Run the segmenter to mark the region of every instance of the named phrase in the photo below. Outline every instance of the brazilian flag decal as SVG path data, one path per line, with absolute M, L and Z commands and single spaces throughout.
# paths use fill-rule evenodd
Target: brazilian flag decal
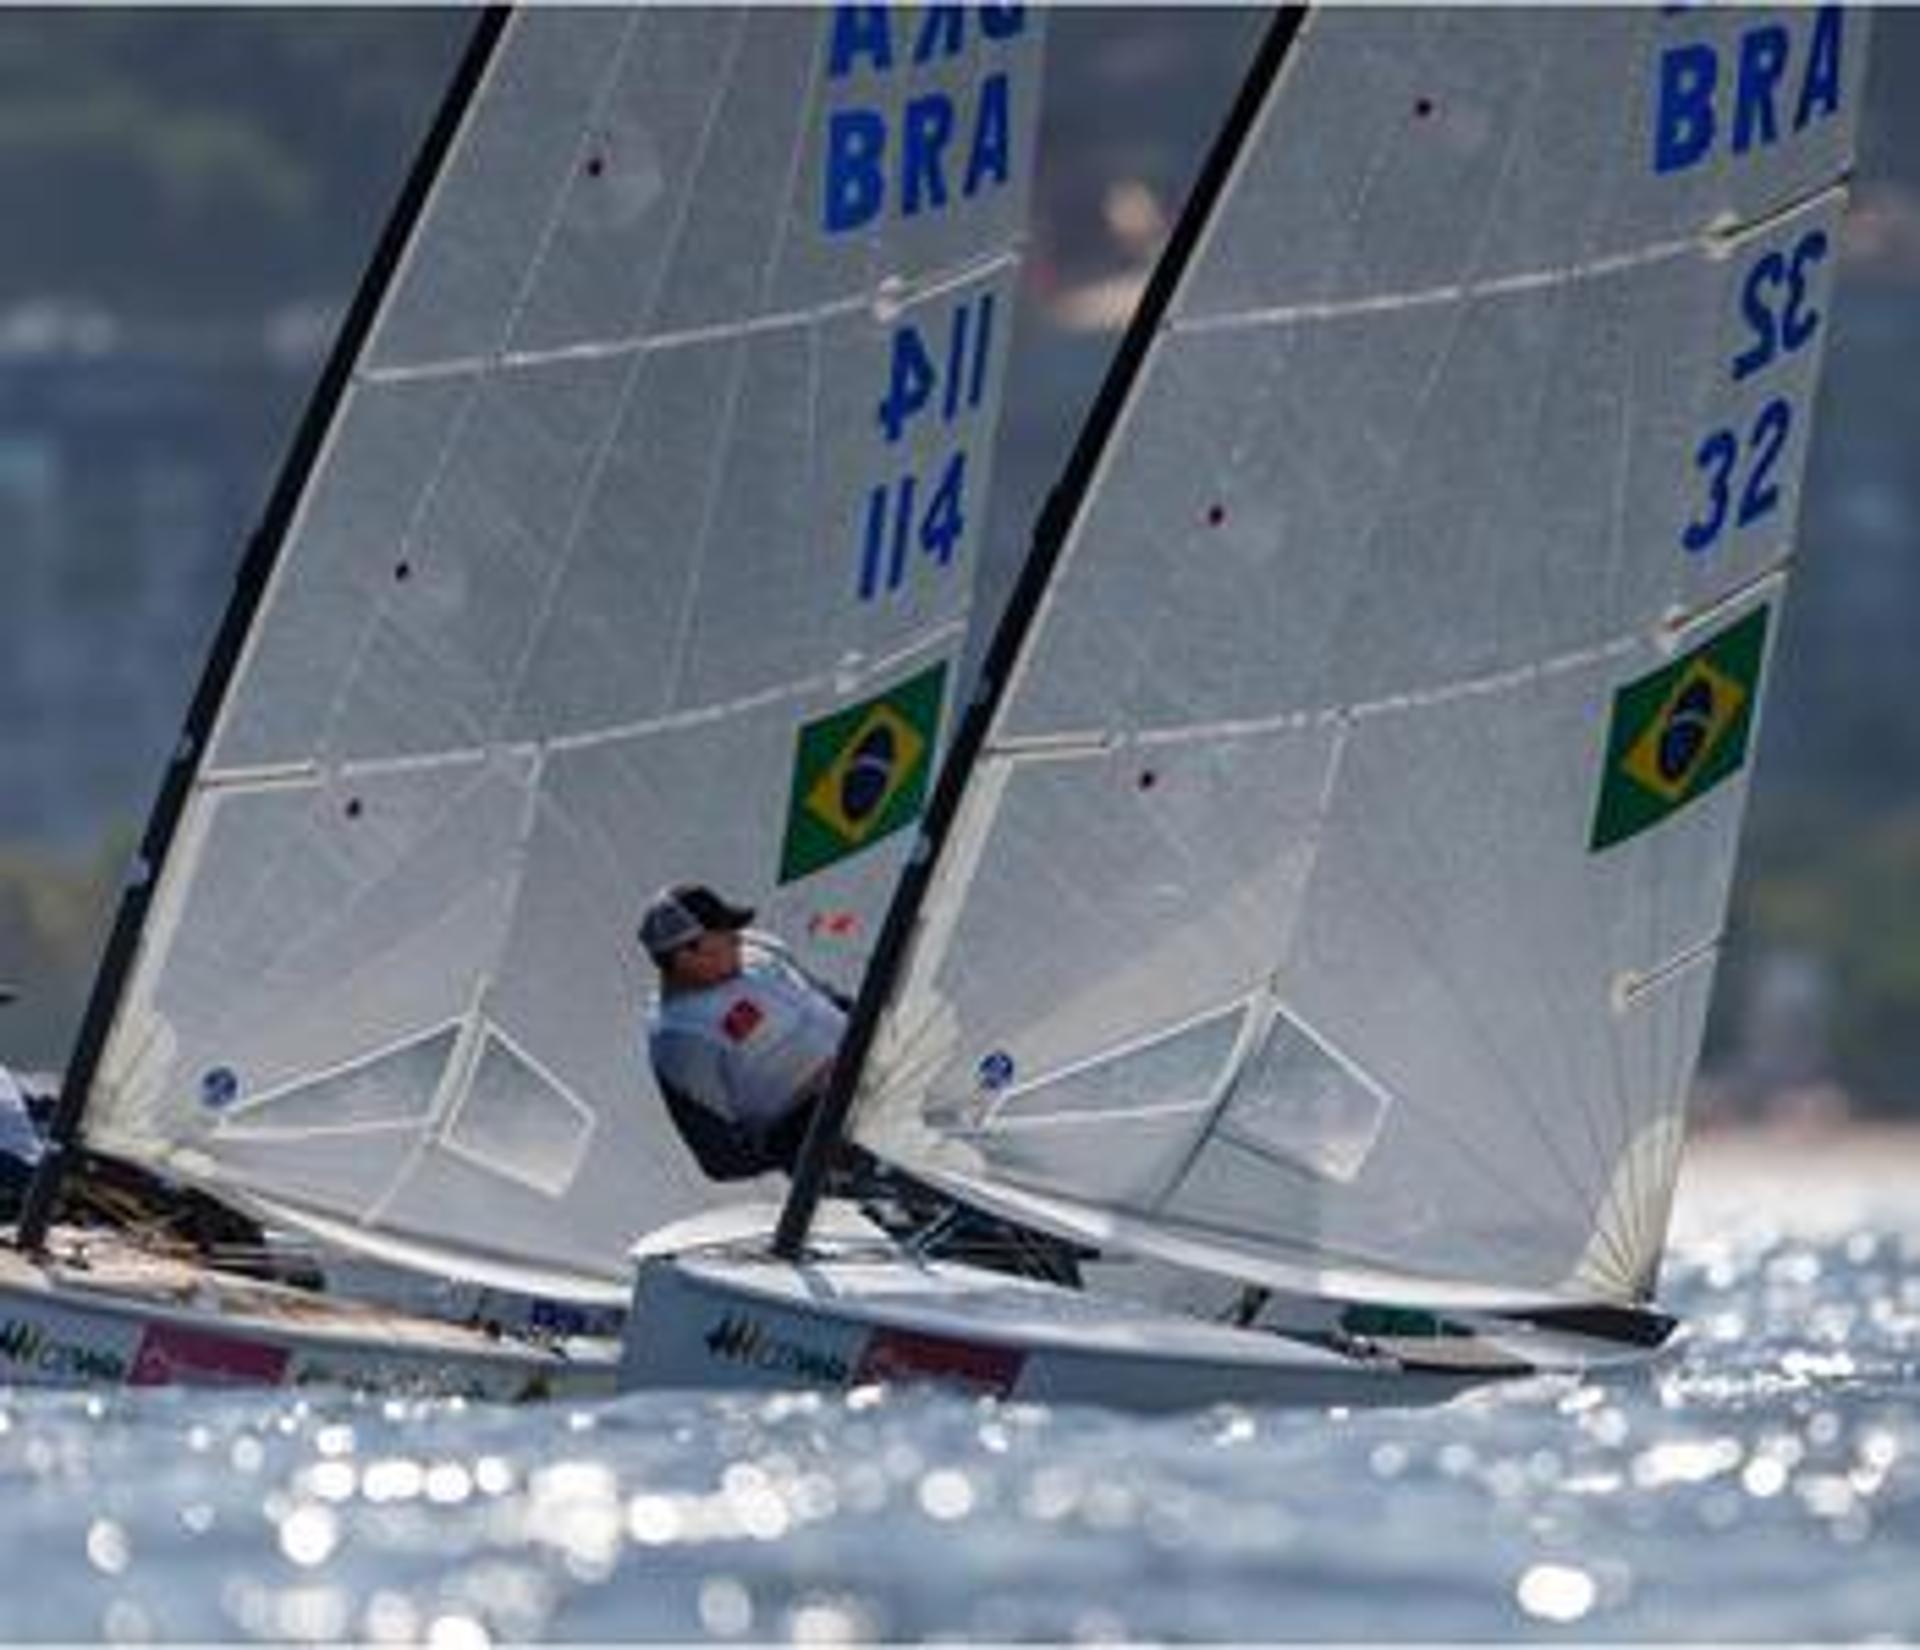
M 801 727 L 797 740 L 779 879 L 784 885 L 858 852 L 919 818 L 926 798 L 940 722 L 946 671 L 942 662 L 880 694 Z
M 1653 673 L 1620 687 L 1613 700 L 1605 771 L 1600 789 L 1590 844 L 1591 851 L 1603 850 L 1647 830 L 1742 768 L 1746 758 L 1770 611 L 1763 605 L 1689 653 Z

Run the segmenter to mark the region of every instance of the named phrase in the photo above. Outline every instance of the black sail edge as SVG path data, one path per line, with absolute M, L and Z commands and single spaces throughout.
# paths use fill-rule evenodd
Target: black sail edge
M 987 650 L 974 692 L 962 715 L 861 983 L 828 1088 L 810 1124 L 774 1236 L 771 1251 L 780 1258 L 798 1260 L 840 1144 L 882 1013 L 897 987 L 931 879 L 1010 679 L 1115 427 L 1138 381 L 1144 362 L 1307 13 L 1306 5 L 1288 5 L 1275 13 L 1156 265 L 1076 439 L 1072 454 L 1037 518 L 1029 549 Z
M 82 1127 L 98 1065 L 139 950 L 151 901 L 202 764 L 204 752 L 309 478 L 396 271 L 503 33 L 512 8 L 494 5 L 481 13 L 359 284 L 261 517 L 249 541 L 140 843 L 98 966 L 49 1130 L 49 1139 L 25 1199 L 14 1245 L 28 1254 L 42 1251 L 66 1178 L 80 1154 Z

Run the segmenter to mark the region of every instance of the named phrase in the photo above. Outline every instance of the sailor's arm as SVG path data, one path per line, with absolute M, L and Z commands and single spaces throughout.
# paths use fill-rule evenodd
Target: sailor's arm
M 769 1165 L 736 1118 L 729 1051 L 691 1030 L 661 1027 L 648 1040 L 654 1073 L 673 1122 L 705 1175 L 718 1182 L 750 1179 L 765 1172 Z

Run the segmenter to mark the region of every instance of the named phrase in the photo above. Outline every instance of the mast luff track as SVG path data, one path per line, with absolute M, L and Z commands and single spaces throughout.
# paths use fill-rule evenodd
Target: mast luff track
M 149 818 L 92 986 L 49 1132 L 49 1141 L 28 1190 L 15 1242 L 25 1252 L 42 1250 L 66 1176 L 77 1154 L 82 1125 L 102 1052 L 136 956 L 154 891 L 189 800 L 213 728 L 311 472 L 390 284 L 505 27 L 510 9 L 495 6 L 482 13 L 366 270 L 262 516 L 251 539 L 189 708 L 183 730 Z
M 809 1128 L 771 1246 L 776 1257 L 799 1259 L 834 1154 L 838 1148 L 883 1010 L 893 993 L 934 871 L 1011 676 L 1112 434 L 1203 234 L 1303 22 L 1307 7 L 1295 5 L 1277 11 L 1198 177 L 1075 443 L 1075 447 L 1036 524 L 1031 546 L 981 667 L 979 681 L 961 719 L 865 973 L 828 1089 Z

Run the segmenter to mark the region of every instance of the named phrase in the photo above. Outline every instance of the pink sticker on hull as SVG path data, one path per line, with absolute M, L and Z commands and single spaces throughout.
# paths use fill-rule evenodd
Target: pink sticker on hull
M 283 1378 L 291 1355 L 284 1347 L 171 1325 L 149 1324 L 145 1330 L 127 1383 L 134 1386 L 185 1385 L 277 1385 Z

